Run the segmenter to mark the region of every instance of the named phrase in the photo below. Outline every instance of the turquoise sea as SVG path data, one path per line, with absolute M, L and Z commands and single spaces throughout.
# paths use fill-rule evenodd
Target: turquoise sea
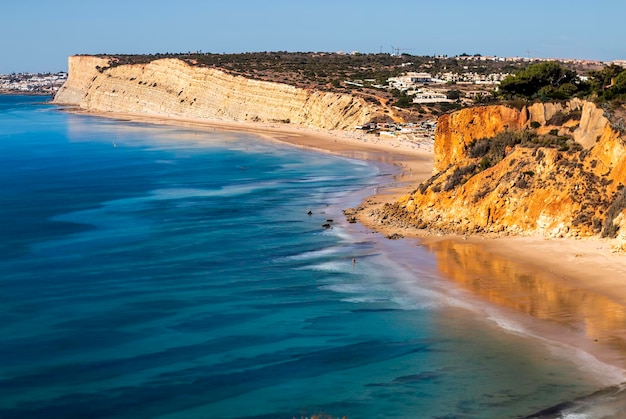
M 476 309 L 471 296 L 438 273 L 434 255 L 410 242 L 386 240 L 344 220 L 341 210 L 358 204 L 391 169 L 364 162 L 270 143 L 249 134 L 152 125 L 66 113 L 36 97 L 0 95 L 0 418 L 298 418 L 311 416 L 361 418 L 520 418 L 561 402 L 589 394 L 600 387 L 598 381 L 576 361 L 546 343 L 503 326 L 507 319 Z

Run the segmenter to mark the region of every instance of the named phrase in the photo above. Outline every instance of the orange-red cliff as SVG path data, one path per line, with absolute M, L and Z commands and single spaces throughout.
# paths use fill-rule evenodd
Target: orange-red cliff
M 403 227 L 419 227 L 437 231 L 457 233 L 490 233 L 524 235 L 540 235 L 548 237 L 581 237 L 597 235 L 626 239 L 626 142 L 618 130 L 612 128 L 611 123 L 593 103 L 575 99 L 564 103 L 537 104 L 518 110 L 502 106 L 472 107 L 439 118 L 435 140 L 434 175 L 410 194 L 403 197 L 396 203 L 387 205 L 377 217 L 383 222 Z M 546 146 L 542 143 L 507 146 L 503 158 L 493 165 L 472 155 L 472 151 L 479 139 L 491 138 L 506 132 L 515 132 L 522 136 L 548 134 L 557 139 L 569 138 L 575 148 Z

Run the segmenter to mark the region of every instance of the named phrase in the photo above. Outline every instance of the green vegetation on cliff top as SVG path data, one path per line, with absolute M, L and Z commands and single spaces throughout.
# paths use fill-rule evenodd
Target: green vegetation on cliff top
M 477 96 L 477 103 L 504 103 L 518 108 L 534 101 L 546 101 L 565 100 L 576 97 L 593 100 L 605 108 L 608 115 L 614 110 L 619 110 L 626 101 L 626 69 L 614 64 L 603 68 L 579 66 L 569 63 L 551 62 L 529 63 L 523 60 L 513 61 L 481 60 L 469 62 L 452 57 L 415 56 L 407 54 L 395 55 L 385 53 L 373 54 L 352 54 L 313 52 L 280 52 L 255 52 L 234 54 L 188 53 L 141 55 L 98 55 L 109 59 L 109 67 L 127 64 L 144 64 L 161 58 L 176 58 L 195 66 L 218 68 L 231 74 L 260 80 L 290 84 L 302 88 L 351 93 L 373 103 L 392 104 L 402 109 L 412 119 L 416 116 L 432 113 L 436 115 L 470 105 L 470 102 L 439 103 L 426 105 L 414 104 L 405 93 L 375 88 L 387 84 L 387 79 L 409 72 L 426 72 L 433 75 L 444 72 L 459 73 L 472 72 L 477 74 L 510 73 L 491 94 Z M 351 79 L 361 83 L 350 83 Z M 106 67 L 98 70 L 105 71 Z
M 626 100 L 626 68 L 614 65 L 607 66 L 601 70 L 591 71 L 587 77 L 581 79 L 576 72 L 566 68 L 555 62 L 544 62 L 531 65 L 504 79 L 500 86 L 501 96 L 510 98 L 517 97 L 544 101 L 569 99 L 573 97 L 590 98 L 600 103 L 617 100 L 622 101 Z

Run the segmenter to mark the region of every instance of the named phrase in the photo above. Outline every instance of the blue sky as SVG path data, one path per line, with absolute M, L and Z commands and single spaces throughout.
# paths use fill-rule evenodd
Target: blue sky
M 266 0 L 262 1 L 242 0 L 56 0 L 6 0 L 0 6 L 0 73 L 58 71 L 67 69 L 67 56 L 74 54 L 109 53 L 146 53 L 199 51 L 215 53 L 257 51 L 331 51 L 391 52 L 392 46 L 416 55 L 478 53 L 483 55 L 520 56 L 582 58 L 603 60 L 626 59 L 626 0 L 569 1 L 553 0 L 494 1 L 488 0 L 433 0 L 429 1 L 387 0 L 316 0 L 306 1 Z

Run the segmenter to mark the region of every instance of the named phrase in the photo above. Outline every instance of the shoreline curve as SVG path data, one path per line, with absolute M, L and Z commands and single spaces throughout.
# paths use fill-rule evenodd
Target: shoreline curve
M 605 319 L 609 314 L 581 313 L 580 321 L 586 321 L 595 316 L 597 324 L 608 323 L 606 329 L 590 332 L 586 330 L 579 331 L 573 336 L 552 336 L 554 340 L 587 352 L 600 361 L 623 371 L 626 378 L 626 328 L 618 329 L 620 325 L 626 324 L 626 255 L 611 253 L 609 243 L 601 239 L 547 239 L 540 237 L 465 236 L 433 233 L 423 230 L 384 226 L 377 222 L 374 213 L 377 208 L 410 192 L 422 181 L 431 176 L 433 164 L 432 143 L 418 143 L 396 139 L 381 139 L 344 131 L 331 131 L 279 124 L 183 118 L 141 114 L 97 112 L 57 105 L 59 109 L 73 113 L 126 121 L 213 130 L 250 133 L 268 140 L 303 148 L 376 163 L 395 166 L 398 170 L 393 176 L 380 176 L 386 183 L 378 185 L 375 194 L 366 198 L 359 206 L 356 217 L 362 226 L 385 237 L 393 236 L 416 240 L 436 256 L 440 275 L 464 288 L 463 280 L 454 277 L 467 266 L 457 266 L 455 272 L 450 271 L 451 249 L 458 254 L 460 248 L 481 255 L 486 260 L 497 260 L 498 266 L 507 261 L 523 270 L 522 275 L 543 275 L 543 283 L 553 283 L 557 290 L 580 290 L 584 299 L 593 294 L 601 305 L 620 308 L 623 312 L 614 319 Z M 508 309 L 516 309 L 480 294 L 477 290 L 466 287 L 472 294 Z M 534 315 L 538 320 L 551 320 L 544 317 Z M 585 306 L 583 310 L 593 310 L 595 306 Z M 414 246 L 411 241 L 407 240 L 407 246 Z

